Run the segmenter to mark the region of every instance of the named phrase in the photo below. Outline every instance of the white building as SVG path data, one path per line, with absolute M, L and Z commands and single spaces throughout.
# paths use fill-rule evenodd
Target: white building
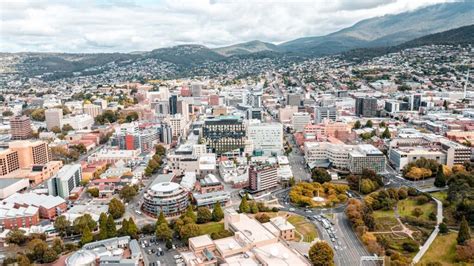
M 248 139 L 252 142 L 254 149 L 259 149 L 263 150 L 265 154 L 270 153 L 275 153 L 280 154 L 283 148 L 283 127 L 281 123 L 264 123 L 252 122 L 256 120 L 254 120 L 248 125 L 247 131 L 247 135 Z
M 72 164 L 63 166 L 60 170 L 55 176 L 48 180 L 48 186 L 49 194 L 55 196 L 59 196 L 63 198 L 68 198 L 71 192 L 75 187 L 79 186 L 82 179 L 82 169 L 80 164 Z
M 49 109 L 45 110 L 45 116 L 46 126 L 48 130 L 50 130 L 54 127 L 61 127 L 61 122 L 63 118 L 63 113 L 62 109 L 56 108 L 51 108 L 53 109 Z
M 172 130 L 173 137 L 185 136 L 187 134 L 186 129 L 186 124 L 187 122 L 184 116 L 180 114 L 176 114 L 168 117 L 168 122 Z
M 296 112 L 298 113 L 294 113 L 292 117 L 292 121 L 293 129 L 297 132 L 301 132 L 303 131 L 305 126 L 311 123 L 311 117 L 309 113 L 303 112 Z
M 80 114 L 82 115 L 71 116 L 67 118 L 62 119 L 61 122 L 61 127 L 67 124 L 69 124 L 73 129 L 77 130 L 86 129 L 90 129 L 94 123 L 94 119 L 91 115 L 87 114 Z

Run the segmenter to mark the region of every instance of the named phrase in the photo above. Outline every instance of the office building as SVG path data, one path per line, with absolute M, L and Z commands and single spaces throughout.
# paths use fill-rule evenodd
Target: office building
M 413 94 L 409 96 L 409 100 L 408 105 L 409 103 L 409 109 L 412 111 L 418 111 L 420 109 L 422 100 L 422 95 L 420 94 Z
M 300 93 L 289 93 L 287 96 L 287 105 L 294 106 L 300 106 L 301 104 L 301 100 L 302 98 Z
M 171 144 L 173 136 L 172 130 L 170 126 L 166 124 L 162 124 L 158 129 L 159 136 L 160 142 L 164 143 L 165 144 Z
M 365 169 L 369 169 L 374 171 L 377 173 L 381 173 L 385 172 L 386 162 L 386 158 L 384 154 L 380 150 L 376 148 L 372 145 L 366 144 L 356 145 L 353 150 L 349 152 L 349 169 L 352 173 L 356 174 L 360 174 Z
M 356 116 L 367 117 L 375 117 L 377 114 L 377 99 L 373 98 L 369 98 L 359 97 L 360 98 L 356 98 L 355 108 L 355 112 Z
M 170 101 L 158 101 L 152 103 L 152 106 L 154 106 L 154 109 L 156 114 L 159 118 L 163 118 L 167 116 L 166 115 L 170 114 Z
M 301 132 L 303 131 L 305 126 L 311 123 L 311 117 L 309 113 L 303 112 L 296 112 L 298 113 L 293 113 L 292 118 L 292 122 L 293 128 L 295 131 L 296 132 Z
M 46 126 L 48 130 L 50 130 L 54 127 L 59 127 L 60 129 L 62 125 L 61 122 L 63 118 L 63 110 L 58 108 L 53 108 L 51 109 L 46 109 L 45 112 L 45 116 Z
M 69 197 L 73 189 L 79 186 L 82 179 L 82 169 L 80 164 L 69 164 L 71 165 L 66 165 L 62 167 L 58 173 L 48 181 L 48 186 L 49 194 L 55 196 L 59 196 L 65 199 Z
M 19 163 L 20 168 L 29 168 L 34 165 L 42 165 L 46 164 L 51 161 L 51 156 L 49 148 L 47 143 L 43 141 L 14 141 L 9 143 L 9 149 L 18 153 L 18 157 Z
M 324 119 L 325 120 L 336 121 L 337 117 L 337 113 L 336 106 L 316 106 L 315 109 L 315 123 L 322 123 Z
M 161 211 L 166 216 L 175 216 L 180 214 L 184 212 L 189 204 L 188 195 L 188 191 L 180 185 L 176 183 L 170 182 L 160 182 L 152 185 L 146 192 L 143 197 L 143 201 L 142 210 L 149 215 L 156 217 L 158 217 Z
M 17 116 L 11 117 L 10 122 L 10 129 L 11 139 L 14 140 L 25 140 L 31 138 L 32 134 L 31 122 L 29 118 L 29 117 L 22 115 L 24 116 Z
M 94 118 L 102 113 L 102 109 L 101 106 L 94 104 L 84 104 L 83 109 L 83 113 L 86 114 L 87 114 L 93 118 Z
M 67 124 L 69 125 L 75 130 L 90 129 L 94 123 L 94 118 L 88 114 L 81 114 L 79 115 L 72 116 L 65 118 L 64 117 L 61 121 L 61 127 Z
M 178 99 L 177 95 L 171 95 L 169 99 L 169 114 L 173 115 L 177 113 L 178 106 L 177 105 Z
M 249 188 L 254 191 L 261 191 L 276 187 L 278 184 L 278 179 L 277 168 L 276 164 L 271 164 L 266 162 L 264 163 L 255 163 L 249 166 Z
M 197 83 L 195 83 L 191 85 L 191 93 L 193 97 L 201 97 L 202 95 L 202 85 Z
M 221 117 L 210 119 L 206 119 L 203 126 L 202 133 L 202 137 L 208 148 L 212 150 L 215 154 L 221 155 L 230 152 L 242 153 L 245 146 L 245 138 L 246 134 L 245 125 L 240 117 L 232 116 L 219 116 Z
M 177 137 L 184 136 L 187 134 L 187 125 L 186 127 L 187 122 L 186 118 L 181 114 L 177 113 L 176 114 L 169 116 L 168 115 L 167 121 L 171 128 L 173 137 Z
M 20 165 L 18 156 L 18 152 L 10 149 L 6 149 L 4 150 L 0 150 L 0 176 L 3 176 L 8 174 L 18 169 L 20 169 Z
M 394 101 L 386 101 L 385 104 L 384 110 L 388 112 L 389 113 L 395 113 L 400 111 L 400 102 L 398 101 L 392 100 Z
M 283 125 L 280 123 L 260 123 L 250 122 L 247 129 L 247 136 L 248 140 L 252 142 L 254 149 L 258 149 L 264 151 L 262 152 L 272 154 L 270 153 L 280 154 L 283 148 Z

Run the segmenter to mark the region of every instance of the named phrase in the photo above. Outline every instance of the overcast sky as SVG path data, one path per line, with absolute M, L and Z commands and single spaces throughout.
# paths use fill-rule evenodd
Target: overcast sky
M 169 46 L 194 43 L 214 47 L 223 46 L 253 40 L 260 40 L 275 43 L 279 43 L 301 37 L 324 35 L 352 25 L 362 19 L 413 10 L 420 7 L 443 2 L 448 0 L 298 0 L 292 1 L 276 0 L 99 0 L 0 0 L 0 51 L 5 52 L 33 51 L 46 52 L 119 52 L 144 51 Z

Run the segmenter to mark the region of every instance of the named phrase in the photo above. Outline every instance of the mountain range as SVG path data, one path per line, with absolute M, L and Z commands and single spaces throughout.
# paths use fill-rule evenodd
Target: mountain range
M 148 52 L 124 53 L 76 54 L 48 53 L 26 53 L 26 59 L 22 67 L 29 75 L 39 75 L 43 73 L 68 72 L 83 72 L 87 69 L 94 69 L 109 64 L 125 64 L 151 59 L 172 63 L 180 67 L 195 66 L 210 61 L 223 61 L 238 58 L 254 58 L 287 56 L 304 57 L 321 56 L 342 53 L 355 49 L 359 51 L 364 48 L 385 47 L 393 47 L 424 36 L 467 26 L 473 24 L 474 12 L 474 1 L 466 1 L 433 5 L 408 12 L 372 18 L 360 21 L 352 26 L 324 36 L 304 37 L 276 45 L 258 40 L 213 49 L 200 45 L 181 45 L 172 47 L 156 49 Z M 472 36 L 473 27 L 463 28 L 463 34 L 455 36 L 461 41 L 468 36 Z M 448 35 L 431 36 L 439 42 L 441 38 L 449 38 Z M 380 52 L 385 48 L 377 48 Z

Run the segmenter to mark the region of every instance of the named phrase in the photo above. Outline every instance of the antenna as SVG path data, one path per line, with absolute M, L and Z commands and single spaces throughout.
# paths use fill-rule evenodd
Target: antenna
M 467 87 L 469 80 L 469 72 L 470 68 L 468 68 L 467 70 L 466 79 L 465 77 L 464 92 L 464 99 L 466 99 L 467 95 Z

